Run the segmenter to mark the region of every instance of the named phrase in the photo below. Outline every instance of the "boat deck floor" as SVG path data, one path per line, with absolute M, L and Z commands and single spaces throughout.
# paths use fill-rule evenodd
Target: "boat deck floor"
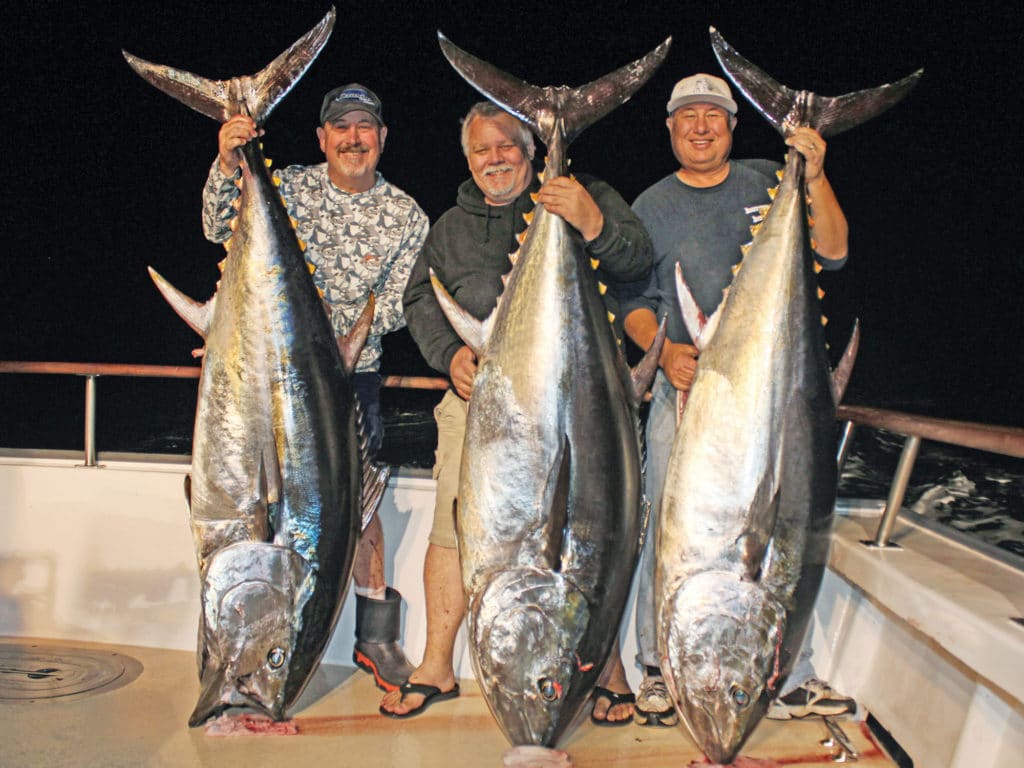
M 0 639 L 0 653 L 9 650 L 0 663 L 0 755 L 1 766 L 175 766 L 331 765 L 359 767 L 500 766 L 507 744 L 473 680 L 461 680 L 462 697 L 436 705 L 419 716 L 401 721 L 380 716 L 377 709 L 380 695 L 369 676 L 352 667 L 322 665 L 293 710 L 293 735 L 257 734 L 243 726 L 254 719 L 234 710 L 228 717 L 242 731 L 239 735 L 214 736 L 210 726 L 189 729 L 186 722 L 199 693 L 194 654 L 184 651 L 8 637 Z M 562 745 L 575 766 L 621 766 L 650 767 L 707 765 L 683 728 L 597 727 L 584 718 Z M 745 746 L 740 764 L 769 768 L 773 766 L 831 766 L 833 749 L 822 745 L 827 730 L 820 719 L 762 722 Z M 83 675 L 81 660 L 109 656 L 125 670 L 117 679 L 85 694 L 61 690 L 59 681 L 47 698 L 33 698 L 32 686 L 49 673 L 57 680 Z M 842 720 L 842 728 L 860 754 L 859 766 L 893 766 L 862 721 Z M 27 647 L 37 654 L 28 665 L 9 661 Z M 61 673 L 69 648 L 79 649 L 85 655 Z

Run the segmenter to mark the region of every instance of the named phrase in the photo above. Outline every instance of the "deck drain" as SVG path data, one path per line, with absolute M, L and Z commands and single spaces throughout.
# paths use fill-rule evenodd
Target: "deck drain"
M 131 683 L 142 672 L 142 664 L 133 658 L 116 652 L 46 644 L 0 643 L 0 701 L 20 701 L 27 702 L 50 699 L 90 696 Z

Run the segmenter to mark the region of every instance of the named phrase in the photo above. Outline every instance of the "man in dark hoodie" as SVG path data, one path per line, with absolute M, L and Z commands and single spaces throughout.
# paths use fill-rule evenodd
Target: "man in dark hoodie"
M 527 228 L 523 215 L 534 208 L 534 198 L 579 231 L 591 256 L 600 262 L 599 279 L 635 280 L 648 274 L 652 261 L 652 247 L 643 226 L 624 200 L 607 183 L 591 178 L 557 177 L 541 185 L 533 170 L 534 142 L 528 126 L 488 101 L 473 105 L 462 124 L 462 145 L 472 177 L 459 186 L 456 206 L 448 210 L 430 231 L 403 295 L 408 328 L 429 365 L 449 376 L 452 385 L 434 412 L 439 432 L 434 475 L 437 483 L 434 521 L 424 567 L 428 637 L 422 662 L 402 688 L 382 698 L 381 713 L 404 718 L 420 713 L 432 703 L 459 695 L 452 659 L 455 641 L 465 610 L 452 507 L 457 497 L 466 415 L 477 368 L 476 357 L 455 332 L 442 311 L 430 283 L 429 270 L 433 270 L 458 304 L 481 321 L 491 313 L 503 288 L 502 277 L 512 268 L 508 255 L 518 249 L 517 235 Z M 593 719 L 599 723 L 625 723 L 632 717 L 633 700 L 617 650 L 595 692 Z M 612 296 L 604 294 L 610 313 L 618 314 Z M 621 338 L 621 320 L 614 325 Z

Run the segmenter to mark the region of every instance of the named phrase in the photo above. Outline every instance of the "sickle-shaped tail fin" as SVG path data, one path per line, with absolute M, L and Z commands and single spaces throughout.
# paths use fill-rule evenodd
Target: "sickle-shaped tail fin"
M 786 135 L 795 125 L 808 125 L 824 136 L 834 135 L 873 118 L 901 101 L 918 82 L 923 73 L 923 68 L 896 82 L 835 97 L 828 97 L 790 88 L 779 83 L 758 67 L 743 57 L 712 27 L 710 31 L 712 48 L 725 73 L 747 99 L 782 135 Z
M 231 117 L 244 111 L 252 117 L 257 125 L 262 125 L 273 110 L 299 80 L 323 48 L 332 31 L 335 19 L 335 11 L 333 6 L 320 22 L 257 74 L 223 80 L 211 80 L 186 71 L 152 63 L 122 50 L 127 62 L 137 73 L 155 87 L 195 110 L 219 122 L 225 122 Z
M 576 88 L 532 85 L 510 75 L 460 48 L 438 31 L 439 44 L 446 58 L 461 76 L 479 92 L 526 123 L 549 149 L 561 138 L 561 147 L 567 147 L 584 129 L 626 102 L 653 74 L 666 58 L 671 42 L 670 37 L 648 54 L 590 83 Z

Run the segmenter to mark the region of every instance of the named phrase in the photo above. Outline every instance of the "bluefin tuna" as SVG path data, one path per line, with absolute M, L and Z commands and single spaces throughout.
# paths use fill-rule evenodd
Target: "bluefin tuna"
M 790 150 L 776 197 L 719 309 L 703 332 L 700 362 L 670 456 L 657 536 L 656 595 L 660 665 L 680 715 L 699 746 L 715 763 L 731 762 L 780 689 L 804 637 L 827 560 L 837 482 L 835 409 L 837 400 L 830 375 L 813 260 L 808 246 L 802 155 Z M 741 57 L 712 29 L 712 45 L 724 69 L 748 99 L 785 136 L 794 126 L 814 126 L 823 136 L 838 133 L 894 105 L 916 84 L 920 71 L 894 84 L 832 98 L 785 88 Z
M 638 552 L 642 490 L 636 404 L 656 368 L 656 350 L 632 378 L 611 327 L 592 262 L 578 233 L 562 219 L 537 205 L 496 309 L 482 324 L 458 309 L 435 277 L 435 290 L 454 327 L 480 359 L 469 408 L 462 465 L 457 531 L 474 668 L 491 711 L 513 745 L 555 746 L 586 702 L 617 633 Z M 537 87 L 518 80 L 458 48 L 441 35 L 440 46 L 457 71 L 487 97 L 528 124 L 548 149 L 545 173 L 549 178 L 567 173 L 567 146 L 584 128 L 627 100 L 651 75 L 667 55 L 669 40 L 644 57 L 582 87 Z
M 346 339 L 336 340 L 290 219 L 269 172 L 258 139 L 238 149 L 242 160 L 237 214 L 216 296 L 204 305 L 186 298 L 151 270 L 158 287 L 179 314 L 205 339 L 187 497 L 201 584 L 201 606 L 197 656 L 202 690 L 189 724 L 195 726 L 230 706 L 253 707 L 280 721 L 301 693 L 316 668 L 337 619 L 352 570 L 362 511 L 364 451 L 351 375 L 373 316 L 372 297 L 360 321 Z M 147 81 L 196 110 L 221 122 L 244 111 L 260 126 L 315 59 L 329 37 L 334 23 L 334 10 L 257 75 L 214 81 L 124 54 L 131 67 Z

